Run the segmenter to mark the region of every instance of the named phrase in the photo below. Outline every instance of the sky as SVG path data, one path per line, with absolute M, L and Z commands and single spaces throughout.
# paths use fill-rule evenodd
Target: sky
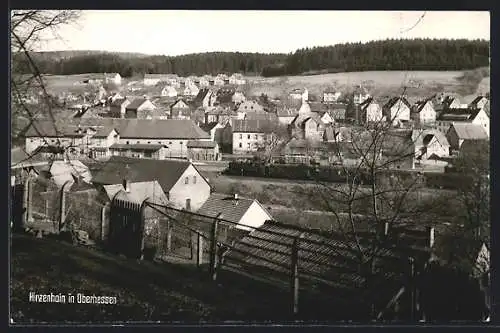
M 187 10 L 181 11 L 165 10 L 85 10 L 77 23 L 61 28 L 57 33 L 62 38 L 46 42 L 40 47 L 40 51 L 81 50 L 97 50 L 117 52 L 134 52 L 155 55 L 176 55 L 215 51 L 261 52 L 266 53 L 289 53 L 303 47 L 324 46 L 348 42 L 363 42 L 393 38 L 441 38 L 490 39 L 490 12 L 457 11 L 407 11 L 403 12 L 389 11 L 200 11 Z

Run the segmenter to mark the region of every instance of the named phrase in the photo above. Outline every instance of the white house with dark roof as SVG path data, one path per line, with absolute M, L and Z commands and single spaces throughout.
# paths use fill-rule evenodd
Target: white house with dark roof
M 162 97 L 174 97 L 178 96 L 178 92 L 177 92 L 176 88 L 170 85 L 167 85 L 162 89 L 161 94 Z
M 157 181 L 161 188 L 165 194 L 169 204 L 175 208 L 195 211 L 199 209 L 208 198 L 211 190 L 209 183 L 190 161 L 182 160 L 161 160 L 121 157 L 113 156 L 92 176 L 92 181 L 96 186 L 100 186 L 122 184 L 126 180 L 131 183 L 136 182 L 148 182 Z
M 270 120 L 250 119 L 251 120 L 246 119 L 244 120 L 232 120 L 232 132 L 233 154 L 242 154 L 256 152 L 265 143 L 266 137 L 273 134 L 268 132 L 267 128 L 270 128 Z
M 454 123 L 468 123 L 476 125 L 480 125 L 485 131 L 489 138 L 490 130 L 490 119 L 488 115 L 484 109 L 466 108 L 450 108 L 452 109 L 447 109 L 440 113 L 436 120 L 436 124 L 438 129 L 442 131 L 443 133 L 447 133 L 450 126 Z
M 212 193 L 203 205 L 199 209 L 196 213 L 216 218 L 219 214 L 219 218 L 233 223 L 233 227 L 241 230 L 250 231 L 263 225 L 265 222 L 273 219 L 270 213 L 256 199 L 252 199 L 241 197 L 238 194 L 230 195 L 218 193 Z
M 108 73 L 106 74 L 105 75 L 105 83 L 112 83 L 116 85 L 120 85 L 122 80 L 122 77 L 117 73 Z
M 416 124 L 423 125 L 427 125 L 435 123 L 436 119 L 436 112 L 434 108 L 433 104 L 431 100 L 428 99 L 423 101 L 417 102 L 412 108 L 410 113 L 410 117 Z
M 377 103 L 374 99 L 370 97 L 360 104 L 361 114 L 361 119 L 363 123 L 368 124 L 373 123 L 377 123 L 383 120 L 383 115 L 382 108 L 379 103 Z
M 459 150 L 464 141 L 471 140 L 483 140 L 487 141 L 489 139 L 488 135 L 482 126 L 480 125 L 469 123 L 460 123 L 456 122 L 451 124 L 446 134 L 447 138 L 450 143 L 451 148 L 454 150 Z
M 477 96 L 468 106 L 472 108 L 483 109 L 488 102 L 490 100 L 484 96 Z
M 125 118 L 130 118 L 147 119 L 148 113 L 152 111 L 156 110 L 157 107 L 147 98 L 136 98 L 129 103 L 125 108 Z
M 384 105 L 382 109 L 383 115 L 387 121 L 394 125 L 395 125 L 411 121 L 410 120 L 411 106 L 407 99 L 402 96 L 397 97 L 393 97 Z

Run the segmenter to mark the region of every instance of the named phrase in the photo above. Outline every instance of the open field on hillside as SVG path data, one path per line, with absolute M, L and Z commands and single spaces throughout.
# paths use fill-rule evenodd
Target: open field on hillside
M 293 76 L 273 78 L 256 78 L 251 80 L 251 93 L 255 95 L 259 95 L 263 93 L 273 97 L 281 96 L 284 92 L 296 88 L 300 88 L 307 87 L 311 94 L 319 95 L 326 87 L 334 87 L 341 90 L 349 89 L 358 84 L 365 86 L 372 95 L 388 95 L 401 93 L 402 86 L 407 86 L 407 95 L 414 96 L 427 96 L 431 94 L 444 91 L 454 92 L 463 90 L 468 83 L 458 80 L 464 73 L 461 71 L 368 71 L 362 72 L 337 73 L 305 76 Z M 489 78 L 482 81 L 482 90 L 489 88 Z

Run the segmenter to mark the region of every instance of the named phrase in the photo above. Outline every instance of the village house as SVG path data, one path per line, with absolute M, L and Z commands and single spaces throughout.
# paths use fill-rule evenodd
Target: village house
M 263 120 L 233 120 L 232 125 L 232 130 L 233 154 L 244 154 L 258 151 L 265 142 L 268 136 L 273 134 L 271 133 L 267 133 L 266 129 L 270 127 L 269 121 Z
M 411 119 L 413 120 L 415 124 L 423 126 L 424 125 L 430 125 L 435 123 L 436 119 L 436 112 L 434 108 L 433 104 L 431 100 L 428 99 L 423 101 L 418 102 L 412 107 L 410 115 Z
M 167 150 L 165 145 L 159 144 L 125 144 L 115 143 L 109 147 L 109 151 L 111 156 L 118 156 L 138 158 L 150 158 L 158 160 L 165 159 L 167 155 Z
M 127 180 L 131 183 L 136 182 L 148 182 L 157 181 L 160 185 L 167 198 L 169 204 L 176 208 L 194 211 L 198 210 L 209 197 L 211 189 L 208 182 L 192 163 L 184 160 L 160 160 L 131 158 L 112 156 L 92 178 L 92 182 L 97 185 L 108 185 L 123 184 L 123 180 Z
M 234 95 L 236 91 L 235 87 L 227 86 L 226 86 L 219 88 L 216 92 L 216 105 L 233 106 L 232 98 Z
M 444 97 L 441 103 L 442 105 L 442 109 L 450 109 L 461 108 L 462 105 L 458 97 L 452 96 L 448 96 Z
M 293 99 L 291 100 L 295 100 L 308 101 L 309 99 L 309 94 L 307 89 L 305 87 L 304 89 L 296 88 L 297 89 L 293 89 L 289 94 L 289 98 Z
M 110 156 L 110 148 L 113 144 L 119 140 L 119 133 L 115 128 L 111 128 L 107 126 L 102 126 L 98 127 L 95 127 L 96 131 L 89 139 L 89 157 L 96 159 L 104 158 Z
M 477 96 L 469 105 L 469 107 L 472 108 L 483 109 L 488 102 L 489 102 L 488 98 L 487 98 L 483 96 Z
M 352 94 L 352 100 L 354 104 L 355 105 L 359 105 L 363 103 L 364 101 L 370 97 L 371 97 L 366 88 L 361 85 L 357 85 L 359 86 L 356 86 Z
M 386 121 L 391 123 L 394 126 L 399 126 L 402 124 L 408 123 L 410 120 L 410 112 L 411 106 L 405 97 L 402 96 L 398 97 L 393 97 L 383 106 L 382 111 Z
M 196 86 L 196 82 L 198 79 L 198 78 L 194 76 L 190 76 L 186 78 L 185 78 L 184 82 L 186 87 L 192 86 Z
M 123 179 L 122 183 L 118 184 L 107 185 L 99 186 L 97 190 L 98 192 L 98 200 L 108 209 L 114 199 L 116 199 L 126 203 L 140 205 L 147 200 L 148 203 L 163 206 L 168 204 L 168 200 L 166 195 L 162 189 L 160 184 L 156 180 L 152 181 L 132 182 L 127 179 Z M 153 228 L 158 225 L 159 221 L 158 214 L 155 214 L 153 209 L 146 209 L 144 212 L 144 236 L 147 237 Z M 102 240 L 108 240 L 110 231 L 109 226 L 109 219 L 107 218 L 103 220 L 102 231 Z
M 125 107 L 125 118 L 147 119 L 150 112 L 156 110 L 157 107 L 147 98 L 138 98 L 131 101 L 132 102 Z
M 380 104 L 375 101 L 372 97 L 370 97 L 360 104 L 361 116 L 360 121 L 365 124 L 369 124 L 378 123 L 383 120 L 383 113 Z
M 186 96 L 197 96 L 199 92 L 199 88 L 193 83 L 194 84 L 186 84 L 186 86 L 183 91 L 183 95 Z
M 109 74 L 105 74 L 105 83 L 111 83 L 117 85 L 121 85 L 122 77 L 117 73 L 107 73 Z
M 166 74 L 145 74 L 144 77 L 143 84 L 146 86 L 154 86 L 157 84 L 161 82 L 167 82 L 167 81 L 169 78 L 170 77 Z
M 225 126 L 217 122 L 211 122 L 209 123 L 200 125 L 200 128 L 206 132 L 210 135 L 210 140 L 216 142 L 221 143 L 217 140 L 220 140 L 219 135 L 220 137 L 220 131 L 225 128 Z
M 110 103 L 109 110 L 111 117 L 118 118 L 125 118 L 126 110 L 126 109 L 130 104 L 131 102 L 126 98 L 120 98 L 114 100 Z
M 450 108 L 440 113 L 436 120 L 436 125 L 438 129 L 444 133 L 448 133 L 447 132 L 452 123 L 469 123 L 482 126 L 489 138 L 490 130 L 490 121 L 489 117 L 484 109 L 460 108 L 458 109 L 454 108 Z
M 129 124 L 120 130 L 120 138 L 118 143 L 122 144 L 131 145 L 135 144 L 162 145 L 165 147 L 165 158 L 177 157 L 187 157 L 187 150 L 186 146 L 188 141 L 192 140 L 209 141 L 211 137 L 199 127 L 192 120 L 155 120 L 131 119 Z
M 250 111 L 259 112 L 264 112 L 264 108 L 257 102 L 252 100 L 248 100 L 243 102 L 239 105 L 239 106 L 237 110 L 239 112 L 243 112 L 245 113 Z
M 218 193 L 212 193 L 208 199 L 200 208 L 197 213 L 212 217 L 218 217 L 226 221 L 233 223 L 232 227 L 243 230 L 248 231 L 252 230 L 261 226 L 267 221 L 273 219 L 270 213 L 255 199 L 251 199 L 239 196 L 238 194 L 229 195 Z
M 297 110 L 293 108 L 283 107 L 279 107 L 277 111 L 277 115 L 279 123 L 284 125 L 288 125 L 291 123 L 298 113 L 298 110 Z
M 322 102 L 325 103 L 333 103 L 337 102 L 341 95 L 341 92 L 337 92 L 333 90 L 325 90 L 323 93 Z
M 224 125 L 232 119 L 236 119 L 237 117 L 237 113 L 233 111 L 228 107 L 216 106 L 217 107 L 212 107 L 207 109 L 205 112 L 205 124 L 216 122 L 221 123 L 219 124 Z
M 87 146 L 85 146 L 87 133 L 81 128 L 60 122 L 55 124 L 48 120 L 44 120 L 42 121 L 37 121 L 30 125 L 25 134 L 25 149 L 28 154 L 30 154 L 40 147 L 46 147 L 43 149 L 49 149 L 62 150 L 71 155 L 85 154 Z
M 421 130 L 416 129 L 412 131 L 411 141 L 415 149 L 415 160 L 416 164 L 434 164 L 438 163 L 434 157 L 442 158 L 450 156 L 450 145 L 445 135 L 441 132 L 435 129 L 429 129 Z
M 220 150 L 218 143 L 213 141 L 187 141 L 187 158 L 194 161 L 216 161 L 221 159 Z
M 166 97 L 176 97 L 178 94 L 177 89 L 170 85 L 168 85 L 164 87 L 161 92 L 161 96 Z
M 246 99 L 246 98 L 242 91 L 239 91 L 237 89 L 231 97 L 231 101 L 236 105 L 239 105 L 247 100 Z
M 213 85 L 217 86 L 221 86 L 225 85 L 225 78 L 218 76 L 213 79 Z
M 244 79 L 242 74 L 236 73 L 235 73 L 229 77 L 229 84 L 239 85 L 243 85 L 246 84 L 246 80 Z
M 450 144 L 451 149 L 455 151 L 459 151 L 464 141 L 471 140 L 487 140 L 489 139 L 488 135 L 485 130 L 481 125 L 469 123 L 462 123 L 456 122 L 451 124 L 447 132 L 446 131 L 446 136 Z
M 311 108 L 307 102 L 303 101 L 303 103 L 298 113 L 295 117 L 290 124 L 288 128 L 290 136 L 300 139 L 305 139 L 315 141 L 319 141 L 321 140 L 326 126 L 331 123 L 331 117 L 325 120 L 328 122 L 323 122 L 323 117 L 316 112 L 312 112 Z
M 179 99 L 170 106 L 170 119 L 191 119 L 191 109 L 189 105 L 183 100 Z
M 206 76 L 204 76 L 199 78 L 199 84 L 200 88 L 204 87 L 208 87 L 210 84 L 209 82 L 210 78 Z

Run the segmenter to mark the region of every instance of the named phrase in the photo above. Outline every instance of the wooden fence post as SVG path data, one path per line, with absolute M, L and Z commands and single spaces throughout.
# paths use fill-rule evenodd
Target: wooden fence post
M 103 208 L 102 206 L 101 215 L 101 241 L 104 241 L 105 239 L 105 230 L 106 216 L 106 211 L 109 206 L 108 202 Z
M 137 205 L 138 211 L 138 220 L 139 218 L 138 225 L 139 229 L 140 245 L 140 257 L 139 255 L 140 261 L 144 259 L 145 237 L 145 232 L 146 214 L 147 200 L 149 199 L 145 199 L 140 205 Z M 153 256 L 154 258 L 154 253 Z
M 66 213 L 65 209 L 66 199 L 66 195 L 65 188 L 68 183 L 69 185 L 69 181 L 65 183 L 64 183 L 62 187 L 61 186 L 60 202 L 59 213 L 60 211 L 59 217 L 59 221 L 58 230 L 59 234 L 62 230 L 66 218 L 65 213 Z
M 299 238 L 295 238 L 292 246 L 291 261 L 290 280 L 292 308 L 292 313 L 294 316 L 298 314 L 299 299 L 299 284 L 298 261 L 298 248 Z
M 409 290 L 410 292 L 410 315 L 411 321 L 415 321 L 416 317 L 416 309 L 415 302 L 416 304 L 415 285 L 415 259 L 412 257 L 409 258 L 410 270 L 410 280 L 409 282 L 410 286 Z
M 26 228 L 26 225 L 29 219 L 31 208 L 31 203 L 29 199 L 29 192 L 31 189 L 30 182 L 31 180 L 29 176 L 25 179 L 23 190 L 23 201 L 22 205 L 23 211 L 21 223 L 21 228 L 19 229 L 22 229 Z
M 167 221 L 167 229 L 166 242 L 167 252 L 171 252 L 172 228 L 171 222 L 169 218 Z
M 218 253 L 217 249 L 218 241 L 217 237 L 218 231 L 218 218 L 219 218 L 221 214 L 219 213 L 216 217 L 213 223 L 212 228 L 211 236 L 210 261 L 210 275 L 212 280 L 216 282 L 217 274 L 217 257 Z
M 203 262 L 203 249 L 204 245 L 203 238 L 201 233 L 198 233 L 197 236 L 197 267 L 201 267 L 201 266 Z

